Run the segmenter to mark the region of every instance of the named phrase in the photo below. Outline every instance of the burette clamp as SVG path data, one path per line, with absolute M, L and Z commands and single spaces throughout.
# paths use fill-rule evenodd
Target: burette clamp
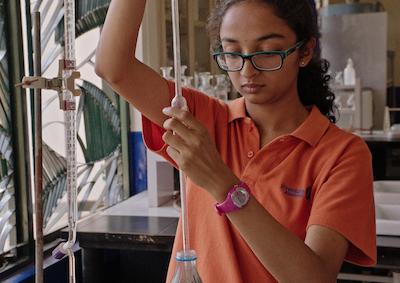
M 71 92 L 73 96 L 80 96 L 82 91 L 78 88 L 76 88 L 76 80 L 80 78 L 80 72 L 75 70 L 75 60 L 68 60 L 60 59 L 59 64 L 58 77 L 52 78 L 50 79 L 42 77 L 34 76 L 29 76 L 23 77 L 22 82 L 14 86 L 19 87 L 33 89 L 52 90 L 57 91 L 59 98 L 60 105 L 60 109 L 64 111 L 75 110 L 76 106 L 74 102 L 65 100 L 63 97 L 63 89 Z M 69 76 L 63 79 L 63 70 L 72 70 Z
M 75 60 L 70 60 L 60 59 L 59 62 L 59 70 L 58 77 L 61 78 L 63 77 L 63 71 L 67 70 L 71 70 L 71 73 L 69 77 L 65 78 L 65 88 L 73 94 L 73 96 L 80 96 L 82 91 L 74 86 L 76 85 L 75 81 L 80 78 L 80 72 L 76 71 L 75 70 L 76 67 Z
M 70 76 L 68 76 L 65 80 L 65 88 L 72 93 L 72 95 L 76 97 L 81 95 L 81 90 L 75 87 L 76 84 L 75 81 L 80 78 L 80 72 L 76 71 L 75 70 L 76 67 L 75 60 L 70 60 L 60 59 L 59 62 L 59 77 L 63 77 L 63 71 L 70 70 L 71 70 Z M 76 105 L 75 101 L 71 101 L 64 99 L 62 92 L 59 92 L 59 96 L 60 108 L 61 110 L 66 111 L 76 110 Z
M 57 77 L 55 78 L 49 79 L 42 77 L 30 76 L 26 76 L 28 77 L 23 77 L 22 82 L 16 85 L 16 87 L 28 88 L 33 89 L 43 89 L 54 90 L 58 92 L 61 92 L 62 86 L 62 79 Z

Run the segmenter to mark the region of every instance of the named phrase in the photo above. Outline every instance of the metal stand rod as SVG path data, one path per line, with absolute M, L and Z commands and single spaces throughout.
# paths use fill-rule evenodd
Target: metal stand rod
M 43 283 L 43 219 L 42 196 L 43 185 L 42 150 L 42 97 L 41 99 L 42 90 L 38 88 L 34 90 L 35 95 L 34 100 L 34 112 L 35 122 L 34 126 L 35 138 L 35 151 L 34 155 L 35 159 L 35 230 L 36 237 L 35 246 L 35 283 Z M 35 60 L 34 69 L 34 76 L 41 77 L 41 25 L 40 12 L 36 10 L 33 14 L 34 30 L 34 56 Z

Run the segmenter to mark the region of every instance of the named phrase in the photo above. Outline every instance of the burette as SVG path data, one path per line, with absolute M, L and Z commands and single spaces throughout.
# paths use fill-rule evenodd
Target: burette
M 75 46 L 75 0 L 64 0 L 64 50 L 63 59 L 59 60 L 59 68 L 57 77 L 50 79 L 45 78 L 38 74 L 28 77 L 24 77 L 21 84 L 17 84 L 23 88 L 56 90 L 58 93 L 60 105 L 60 109 L 64 111 L 65 135 L 65 142 L 67 170 L 66 176 L 68 211 L 68 240 L 59 244 L 53 251 L 53 258 L 60 259 L 67 255 L 69 259 L 69 283 L 76 283 L 75 266 L 75 259 L 73 251 L 73 247 L 76 241 L 76 233 L 78 216 L 77 201 L 77 194 L 76 139 L 76 97 L 81 94 L 80 90 L 76 88 L 76 80 L 80 78 L 80 73 L 76 71 Z M 40 36 L 40 31 L 35 33 L 35 37 Z M 35 54 L 36 59 L 41 57 Z M 41 60 L 36 60 L 39 64 Z M 44 227 L 36 227 L 41 229 Z
M 58 247 L 53 251 L 54 258 L 61 258 L 65 255 L 68 255 L 69 263 L 69 283 L 76 283 L 75 272 L 75 259 L 73 249 L 76 239 L 77 220 L 78 216 L 77 205 L 77 191 L 76 144 L 76 100 L 74 91 L 75 85 L 67 85 L 72 82 L 68 80 L 76 70 L 75 45 L 75 0 L 64 0 L 64 65 L 61 73 L 62 77 L 62 108 L 64 112 L 65 132 L 65 144 L 67 164 L 67 190 L 68 212 L 68 240 L 64 243 L 60 243 Z

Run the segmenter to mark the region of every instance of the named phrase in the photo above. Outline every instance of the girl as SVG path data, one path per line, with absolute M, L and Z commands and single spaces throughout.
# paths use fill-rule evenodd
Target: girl
M 361 139 L 334 126 L 333 104 L 334 96 L 328 88 L 327 62 L 321 60 L 317 45 L 319 36 L 316 15 L 309 0 L 221 0 L 210 17 L 209 24 L 213 55 L 219 67 L 228 73 L 233 85 L 243 97 L 226 104 L 194 90 L 184 89 L 183 94 L 188 102 L 189 112 L 168 107 L 174 95 L 174 85 L 134 58 L 136 41 L 145 6 L 144 0 L 112 0 L 97 52 L 96 72 L 143 114 L 143 132 L 146 145 L 163 156 L 186 173 L 187 179 L 190 238 L 190 244 L 199 256 L 197 266 L 203 282 L 334 282 L 344 260 L 363 265 L 372 265 L 376 262 L 374 205 L 373 200 L 371 158 L 367 147 Z M 172 255 L 182 248 L 181 229 L 179 225 Z M 167 280 L 171 280 L 175 267 L 172 257 Z

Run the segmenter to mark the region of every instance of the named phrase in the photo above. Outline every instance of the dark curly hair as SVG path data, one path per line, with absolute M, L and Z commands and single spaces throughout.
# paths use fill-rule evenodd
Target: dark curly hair
M 278 17 L 284 20 L 295 33 L 298 40 L 303 40 L 307 41 L 313 38 L 317 39 L 317 46 L 312 59 L 306 67 L 300 68 L 298 80 L 298 89 L 300 100 L 304 106 L 313 105 L 317 106 L 321 113 L 328 117 L 331 122 L 336 123 L 334 100 L 335 96 L 329 87 L 329 83 L 331 76 L 327 74 L 329 67 L 329 62 L 321 58 L 321 54 L 319 42 L 320 34 L 318 25 L 317 12 L 315 8 L 313 0 L 256 0 L 259 2 L 269 5 L 275 12 Z M 220 29 L 223 18 L 229 8 L 236 4 L 247 0 L 218 0 L 215 8 L 212 12 L 209 18 L 207 27 L 211 42 L 211 51 L 221 50 Z

